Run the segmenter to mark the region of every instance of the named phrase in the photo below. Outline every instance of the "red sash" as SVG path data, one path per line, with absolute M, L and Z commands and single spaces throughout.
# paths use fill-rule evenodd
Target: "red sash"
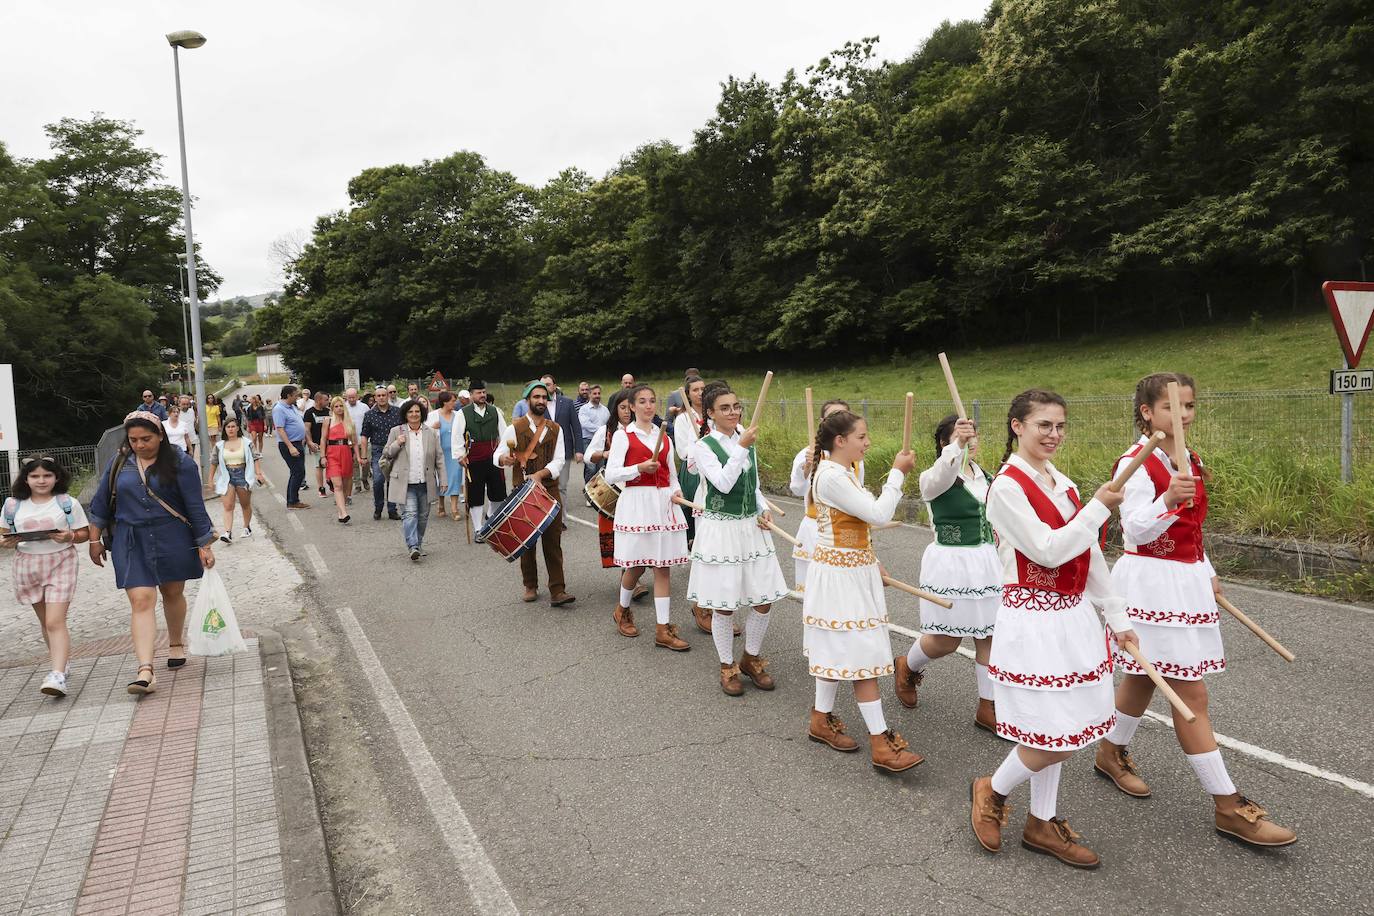
M 1196 454 L 1189 451 L 1190 472 L 1196 480 L 1197 490 L 1192 506 L 1181 505 L 1170 512 L 1175 518 L 1168 528 L 1150 543 L 1139 545 L 1126 553 L 1187 563 L 1201 562 L 1204 550 L 1202 528 L 1207 512 L 1207 494 L 1202 475 L 1202 465 Z M 1154 485 L 1156 501 L 1167 490 L 1172 478 L 1171 473 L 1157 454 L 1152 454 L 1143 465 Z M 1133 458 L 1144 445 L 1139 444 L 1117 461 L 1113 468 L 1113 478 L 1123 461 Z
M 1053 592 L 1068 596 L 1078 596 L 1084 594 L 1091 561 L 1090 549 L 1058 567 L 1044 567 L 1030 560 L 1017 549 L 1015 553 L 1017 564 L 1017 587 Z M 1002 468 L 1001 473 L 1016 481 L 1026 495 L 1038 518 L 1053 529 L 1063 528 L 1068 522 L 1053 501 L 1035 481 L 1017 467 L 1007 464 Z M 1082 508 L 1077 491 L 1071 488 L 1067 491 L 1076 511 Z
M 668 463 L 668 451 L 669 447 L 666 436 L 660 432 L 658 436 L 659 468 L 655 475 L 640 474 L 626 483 L 626 487 L 653 487 L 666 488 L 670 486 Z M 625 429 L 628 440 L 628 446 L 625 459 L 625 466 L 635 466 L 653 458 L 649 448 L 633 431 L 633 426 Z

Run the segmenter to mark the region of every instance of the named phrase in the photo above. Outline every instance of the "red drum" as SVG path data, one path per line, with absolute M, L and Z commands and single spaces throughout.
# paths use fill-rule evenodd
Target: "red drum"
M 487 543 L 510 563 L 530 549 L 559 514 L 560 505 L 543 487 L 530 480 L 525 480 L 495 515 L 489 519 L 475 535 L 475 541 Z

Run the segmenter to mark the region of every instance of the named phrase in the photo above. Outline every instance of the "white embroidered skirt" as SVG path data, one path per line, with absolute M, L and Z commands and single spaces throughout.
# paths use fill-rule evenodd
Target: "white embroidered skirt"
M 1131 625 L 1138 635 L 1142 652 L 1165 677 L 1183 680 L 1200 680 L 1206 673 L 1225 671 L 1226 663 L 1219 623 L 1219 611 L 1210 582 L 1215 573 L 1209 562 L 1185 563 L 1165 559 L 1125 554 L 1118 560 L 1112 572 L 1112 592 L 1125 598 Z M 1143 675 L 1143 670 L 1129 657 L 1114 648 L 1116 662 L 1126 674 Z
M 920 600 L 921 628 L 923 633 L 948 636 L 982 638 L 993 634 L 1000 602 L 1002 570 L 995 546 L 988 544 L 969 547 L 945 545 L 933 542 L 924 550 L 919 581 L 922 589 L 941 596 L 953 602 L 953 608 L 946 609 L 924 599 Z
M 696 520 L 696 533 L 691 552 L 692 565 L 688 587 L 688 600 L 712 610 L 732 610 L 774 603 L 786 596 L 788 588 L 779 564 L 771 534 L 760 529 L 755 519 L 722 519 L 699 515 Z
M 671 501 L 671 492 L 665 488 L 626 486 L 618 498 L 614 524 L 614 564 L 619 567 L 664 567 L 687 564 L 688 560 L 686 537 L 687 523 L 680 507 Z
M 792 553 L 794 561 L 794 575 L 795 587 L 799 590 L 804 590 L 807 575 L 811 560 L 818 538 L 817 520 L 804 515 L 800 523 L 797 538 L 801 542 L 800 546 L 794 545 Z
M 808 570 L 803 606 L 803 651 L 811 676 L 834 680 L 864 680 L 892 674 L 895 668 L 888 628 L 888 616 L 879 568 L 876 562 L 841 566 L 813 559 Z M 871 551 L 839 550 L 820 548 L 817 556 L 835 555 L 873 558 Z
M 1086 597 L 1067 598 L 1035 589 L 1011 589 L 1000 604 L 988 670 L 993 682 L 997 716 L 996 731 L 1002 737 L 1030 747 L 1056 751 L 1076 750 L 1102 738 L 1115 722 L 1112 664 L 1108 654 L 1106 630 Z

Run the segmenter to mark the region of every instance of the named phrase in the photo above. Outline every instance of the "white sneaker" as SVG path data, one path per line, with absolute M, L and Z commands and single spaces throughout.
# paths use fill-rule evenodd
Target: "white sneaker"
M 67 692 L 67 679 L 64 673 L 55 671 L 51 671 L 46 677 L 40 689 L 41 693 L 49 696 L 58 697 L 65 697 Z
M 244 539 L 251 538 L 253 535 L 252 529 L 249 527 L 245 527 L 242 536 Z
M 227 545 L 232 543 L 232 531 L 227 531 L 221 535 L 219 539 L 222 542 Z

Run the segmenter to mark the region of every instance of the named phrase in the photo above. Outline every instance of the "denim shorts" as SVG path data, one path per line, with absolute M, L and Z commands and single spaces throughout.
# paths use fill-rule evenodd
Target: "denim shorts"
M 227 467 L 230 487 L 237 489 L 249 489 L 249 485 L 246 478 L 246 466 L 238 467 Z

